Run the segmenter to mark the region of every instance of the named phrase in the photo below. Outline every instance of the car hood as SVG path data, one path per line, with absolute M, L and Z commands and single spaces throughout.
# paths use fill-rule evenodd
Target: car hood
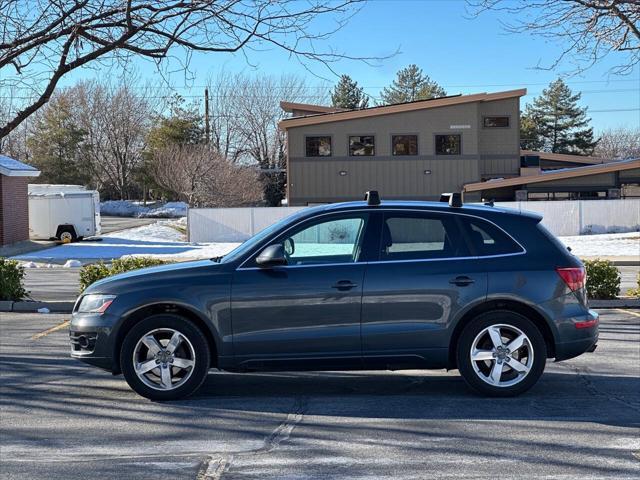
M 129 291 L 142 287 L 154 282 L 160 281 L 168 283 L 178 282 L 182 279 L 189 278 L 205 273 L 208 275 L 217 273 L 222 270 L 221 264 L 208 260 L 184 262 L 140 269 L 119 274 L 105 278 L 93 283 L 86 289 L 84 293 L 117 293 L 120 291 Z

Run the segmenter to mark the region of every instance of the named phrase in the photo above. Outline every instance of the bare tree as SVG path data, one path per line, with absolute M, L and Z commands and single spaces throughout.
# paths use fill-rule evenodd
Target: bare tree
M 627 54 L 619 57 L 621 62 L 613 69 L 614 73 L 627 74 L 632 72 L 633 68 L 640 60 L 640 2 L 635 0 L 466 0 L 472 15 L 476 16 L 486 11 L 501 11 L 512 17 L 502 25 L 510 33 L 527 33 L 558 41 L 562 46 L 562 53 L 549 65 L 537 65 L 541 69 L 554 69 L 568 56 L 574 57 L 579 63 L 575 73 L 585 70 L 606 56 L 614 52 Z
M 178 145 L 174 144 L 154 153 L 150 168 L 153 179 L 160 187 L 170 192 L 178 198 L 196 206 L 224 207 L 254 204 L 261 200 L 262 194 L 256 170 L 245 166 L 232 164 L 212 149 L 204 145 Z
M 606 130 L 600 135 L 600 139 L 594 153 L 598 157 L 608 160 L 620 160 L 634 158 L 640 158 L 640 128 L 631 129 L 631 128 L 621 128 Z
M 143 90 L 134 92 L 133 85 L 123 84 L 116 86 L 94 82 L 83 82 L 73 88 L 73 96 L 75 97 L 77 122 L 85 132 L 85 151 L 97 188 L 110 187 L 122 199 L 127 199 L 132 192 L 135 171 L 141 163 L 151 116 L 151 107 Z
M 285 170 L 286 150 L 285 134 L 278 129 L 278 123 L 287 115 L 279 105 L 282 100 L 309 103 L 327 103 L 329 95 L 329 86 L 325 84 L 309 86 L 303 78 L 294 75 L 270 76 L 250 76 L 243 74 L 233 74 L 223 73 L 210 82 L 208 87 L 211 99 L 210 118 L 212 145 L 220 154 L 236 164 L 255 164 L 260 169 L 265 199 L 270 205 L 278 205 L 283 195 L 283 187 L 286 180 Z
M 294 0 L 68 0 L 0 0 L 0 88 L 19 86 L 29 92 L 22 108 L 14 113 L 0 128 L 1 139 L 48 101 L 62 77 L 75 69 L 98 63 L 124 66 L 131 57 L 147 58 L 166 68 L 168 57 L 174 57 L 187 70 L 192 52 L 235 52 L 268 46 L 281 48 L 303 63 L 312 60 L 327 64 L 343 58 L 354 58 L 332 50 L 320 51 L 316 45 L 345 24 L 363 0 L 340 0 L 336 2 L 309 0 L 302 2 Z M 329 17 L 333 22 L 317 23 L 318 17 Z

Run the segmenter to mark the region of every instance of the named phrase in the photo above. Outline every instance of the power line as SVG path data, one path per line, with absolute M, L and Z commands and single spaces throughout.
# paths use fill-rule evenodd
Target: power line
M 525 83 L 527 82 L 510 82 L 512 83 L 488 84 L 439 84 L 444 88 L 474 88 L 497 87 L 511 87 L 548 86 L 550 82 Z M 218 84 L 214 83 L 210 85 L 168 86 L 150 86 L 138 85 L 126 86 L 130 89 L 165 90 L 171 91 L 180 90 L 202 89 L 212 87 L 233 88 L 238 86 L 235 84 Z M 617 83 L 625 83 L 634 82 L 640 85 L 640 79 L 616 79 L 614 80 L 587 80 L 565 81 L 567 85 L 582 84 L 595 84 L 602 83 L 606 84 Z M 302 90 L 324 90 L 331 87 L 324 85 L 304 85 L 295 88 Z M 373 85 L 367 86 L 363 85 L 359 85 L 360 88 L 367 89 L 380 89 L 390 86 L 386 85 L 377 86 Z M 268 88 L 277 90 L 284 89 L 290 89 L 290 86 L 274 85 Z M 19 86 L 7 87 L 8 88 L 23 89 L 29 90 L 33 87 Z

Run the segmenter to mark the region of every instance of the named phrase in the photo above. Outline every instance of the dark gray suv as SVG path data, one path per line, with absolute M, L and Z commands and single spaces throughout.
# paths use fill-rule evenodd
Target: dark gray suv
M 378 201 L 374 193 L 368 201 L 335 204 L 305 209 L 266 229 L 221 258 L 139 270 L 105 279 L 90 286 L 76 302 L 70 329 L 72 357 L 123 375 L 133 390 L 150 399 L 165 400 L 181 398 L 199 389 L 211 367 L 229 371 L 385 369 L 458 369 L 469 386 L 486 395 L 513 396 L 532 387 L 543 372 L 547 358 L 563 360 L 594 350 L 598 336 L 598 315 L 587 307 L 584 269 L 580 261 L 541 225 L 539 215 L 489 206 L 460 205 L 455 195 L 449 203 Z

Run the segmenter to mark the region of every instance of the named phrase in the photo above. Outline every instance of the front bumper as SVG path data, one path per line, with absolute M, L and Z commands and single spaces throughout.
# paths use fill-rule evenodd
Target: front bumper
M 114 361 L 113 363 L 114 341 L 113 326 L 118 318 L 105 312 L 103 315 L 92 313 L 76 313 L 73 314 L 70 324 L 69 330 L 71 349 L 71 356 L 84 362 L 113 372 Z

